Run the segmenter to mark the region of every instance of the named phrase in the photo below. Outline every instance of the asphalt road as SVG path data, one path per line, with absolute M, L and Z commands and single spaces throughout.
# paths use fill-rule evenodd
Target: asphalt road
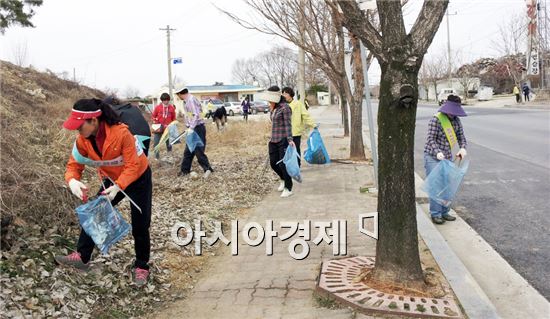
M 550 111 L 500 108 L 465 107 L 469 115 L 462 120 L 468 142 L 468 155 L 471 161 L 463 186 L 457 197 L 453 206 L 457 213 L 506 259 L 509 263 L 545 297 L 550 300 Z M 415 170 L 424 178 L 423 151 L 429 118 L 438 110 L 436 106 L 420 105 L 417 111 L 415 154 Z M 375 117 L 378 105 L 374 104 Z M 364 125 L 368 125 L 364 111 L 365 120 Z

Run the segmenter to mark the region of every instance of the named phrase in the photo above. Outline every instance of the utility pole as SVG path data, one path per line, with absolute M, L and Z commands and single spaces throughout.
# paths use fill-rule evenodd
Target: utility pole
M 449 85 L 452 89 L 452 72 L 451 55 L 450 36 L 450 30 L 449 15 L 449 11 L 448 7 L 446 13 L 447 33 L 447 43 L 448 63 L 448 77 Z
M 303 103 L 306 97 L 305 80 L 305 52 L 303 48 L 299 46 L 298 57 L 298 67 L 297 86 L 298 90 L 299 100 Z M 305 29 L 303 21 L 304 17 L 300 13 L 299 19 L 300 27 L 299 25 L 300 31 L 300 36 L 303 44 L 304 40 L 303 36 L 305 32 Z M 303 1 L 301 2 L 302 7 L 306 7 Z
M 173 101 L 173 90 L 172 75 L 171 66 L 172 62 L 170 44 L 170 31 L 174 31 L 177 29 L 171 29 L 169 25 L 167 25 L 166 28 L 159 28 L 159 30 L 164 31 L 166 31 L 167 37 L 167 60 L 168 72 L 168 76 L 169 82 L 168 80 L 169 92 L 170 97 Z
M 449 17 L 450 15 L 454 15 L 458 14 L 456 12 L 453 14 L 449 14 L 449 9 L 448 7 L 446 13 L 447 33 L 447 44 L 448 64 L 448 73 L 449 87 L 453 88 L 452 87 L 452 69 L 451 54 L 450 33 L 450 28 Z
M 73 67 L 73 82 L 77 83 L 76 82 L 76 68 Z
M 298 58 L 298 79 L 297 79 L 299 99 L 303 104 L 304 101 L 306 96 L 305 81 L 305 53 L 303 49 L 299 47 Z

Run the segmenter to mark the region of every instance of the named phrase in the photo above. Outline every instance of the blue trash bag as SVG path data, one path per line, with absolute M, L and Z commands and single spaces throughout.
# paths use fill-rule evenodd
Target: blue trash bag
M 101 196 L 96 199 L 85 204 L 78 206 L 76 209 L 80 224 L 83 229 L 92 239 L 102 253 L 106 255 L 111 247 L 129 233 L 131 227 L 123 218 L 119 211 L 113 207 L 107 197 Z
M 171 145 L 173 141 L 178 138 L 179 134 L 177 127 L 175 124 L 168 126 L 169 132 L 169 142 Z M 181 143 L 181 140 L 176 141 L 173 145 Z
M 298 182 L 301 183 L 302 179 L 298 162 L 299 155 L 297 151 L 296 147 L 288 146 L 285 152 L 283 159 L 276 164 L 281 163 L 281 161 L 285 164 L 286 170 L 290 177 L 291 177 Z
M 193 131 L 192 133 L 186 135 L 186 140 L 187 148 L 188 146 L 190 152 L 193 153 L 197 147 L 204 147 L 204 144 L 200 137 L 197 133 Z
M 421 189 L 427 193 L 430 199 L 434 200 L 441 205 L 449 208 L 458 191 L 469 166 L 469 160 L 461 161 L 458 165 L 449 160 L 442 160 L 437 165 L 430 173 L 424 182 Z
M 311 164 L 330 164 L 330 158 L 324 144 L 320 134 L 318 128 L 315 128 L 311 133 L 307 141 L 307 148 L 304 155 L 304 159 Z

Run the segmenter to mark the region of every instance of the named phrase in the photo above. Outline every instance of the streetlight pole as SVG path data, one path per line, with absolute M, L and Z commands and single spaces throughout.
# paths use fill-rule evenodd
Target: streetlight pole
M 376 145 L 375 131 L 372 109 L 370 97 L 370 88 L 368 78 L 368 62 L 366 58 L 366 51 L 364 46 L 361 40 L 359 40 L 360 44 L 360 49 L 362 66 L 364 79 L 364 90 L 368 121 L 369 125 L 369 129 L 371 148 L 374 170 L 374 179 L 375 183 L 374 188 L 378 189 L 378 159 Z

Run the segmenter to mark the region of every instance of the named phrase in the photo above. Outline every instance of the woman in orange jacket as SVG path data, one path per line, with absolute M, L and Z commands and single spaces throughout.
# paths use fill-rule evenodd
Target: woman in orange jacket
M 149 276 L 150 238 L 149 230 L 151 217 L 152 189 L 152 177 L 147 158 L 133 135 L 125 124 L 120 123 L 118 115 L 113 111 L 109 105 L 98 99 L 81 99 L 74 104 L 71 114 L 62 126 L 69 130 L 78 130 L 79 132 L 73 151 L 66 168 L 65 178 L 73 194 L 82 200 L 86 200 L 88 187 L 80 181 L 86 163 L 98 168 L 99 174 L 106 178 L 102 180 L 103 186 L 98 195 L 105 195 L 110 199 L 113 206 L 117 204 L 127 195 L 133 202 L 131 206 L 132 232 L 134 238 L 136 258 L 133 271 L 135 283 L 139 286 L 146 285 Z M 82 230 L 77 245 L 77 251 L 67 256 L 55 256 L 57 264 L 68 265 L 86 271 L 95 245 L 91 237 Z

